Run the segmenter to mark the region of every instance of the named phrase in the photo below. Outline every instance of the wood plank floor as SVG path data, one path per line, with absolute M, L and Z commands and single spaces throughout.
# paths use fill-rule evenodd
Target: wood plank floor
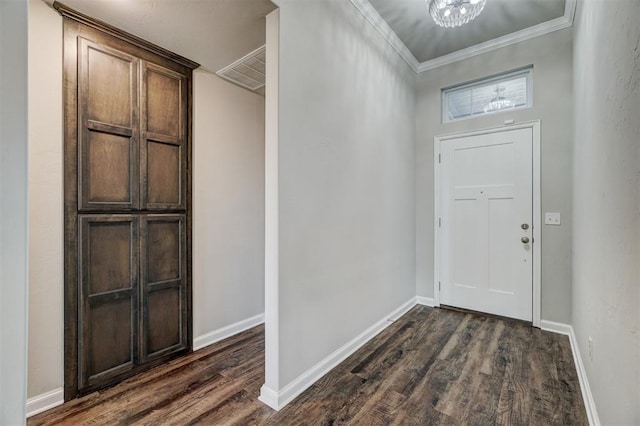
M 463 425 L 588 425 L 568 337 L 539 330 L 521 323 L 454 311 L 417 306 L 381 333 L 278 413 L 256 400 L 264 378 L 264 327 L 260 326 L 125 381 L 109 389 L 91 394 L 29 419 L 28 425 L 66 424 L 73 425 L 254 425 Z

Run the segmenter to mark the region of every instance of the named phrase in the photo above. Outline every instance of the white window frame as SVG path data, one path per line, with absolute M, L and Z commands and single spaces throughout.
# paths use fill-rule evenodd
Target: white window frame
M 490 76 L 468 82 L 447 87 L 441 90 L 441 109 L 442 123 L 448 123 L 508 112 L 533 107 L 533 64 L 529 66 Z M 522 76 L 526 76 L 526 84 L 527 88 L 526 97 L 526 103 L 518 107 L 488 112 L 457 118 L 449 118 L 448 101 L 450 95 L 462 91 L 479 87 L 511 80 Z

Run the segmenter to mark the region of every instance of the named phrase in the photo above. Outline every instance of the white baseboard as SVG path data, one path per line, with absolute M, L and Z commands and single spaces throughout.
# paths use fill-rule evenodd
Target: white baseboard
M 571 336 L 572 330 L 572 326 L 568 324 L 561 323 L 545 320 L 541 320 L 541 330 L 548 331 L 569 336 Z
M 417 304 L 418 304 L 430 307 L 434 307 L 435 305 L 435 299 L 433 298 L 424 297 L 420 296 L 417 296 L 416 299 Z
M 280 410 L 308 388 L 374 337 L 390 325 L 394 321 L 403 315 L 416 305 L 416 297 L 412 298 L 377 322 L 366 330 L 325 358 L 278 391 L 263 385 L 259 399 L 270 407 L 276 410 Z
M 53 408 L 63 404 L 64 402 L 64 392 L 62 387 L 53 390 L 28 399 L 26 405 L 26 413 L 27 417 L 30 417 Z
M 194 338 L 193 345 L 193 351 L 200 349 L 251 328 L 264 323 L 264 313 L 252 317 L 248 318 L 227 326 L 218 329 L 203 335 Z
M 590 387 L 586 373 L 573 327 L 571 325 L 544 320 L 541 320 L 541 329 L 547 331 L 563 334 L 568 336 L 570 341 L 574 362 L 578 376 L 584 403 L 590 426 L 600 426 L 600 423 L 596 407 Z
M 279 397 L 278 392 L 267 386 L 264 383 L 261 388 L 259 397 L 257 398 L 263 403 L 277 411 L 279 411 L 284 405 L 281 406 L 279 402 Z

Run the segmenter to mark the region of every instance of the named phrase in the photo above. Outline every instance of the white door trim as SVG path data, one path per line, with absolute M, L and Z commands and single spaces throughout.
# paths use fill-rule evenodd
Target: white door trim
M 533 242 L 533 257 L 532 310 L 533 326 L 540 327 L 541 274 L 541 213 L 540 154 L 540 121 L 536 120 L 512 125 L 484 129 L 466 132 L 434 136 L 434 292 L 435 306 L 440 307 L 440 271 L 442 243 L 441 239 L 440 226 L 441 209 L 440 202 L 441 168 L 440 162 L 441 142 L 462 137 L 481 135 L 528 128 L 532 129 L 533 145 L 532 159 L 533 163 Z

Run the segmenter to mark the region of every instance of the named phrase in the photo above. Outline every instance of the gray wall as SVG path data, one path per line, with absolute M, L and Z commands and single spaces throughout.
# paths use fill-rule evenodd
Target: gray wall
M 414 74 L 408 66 L 348 1 L 280 1 L 279 123 L 279 351 L 279 382 L 281 388 L 407 301 L 415 296 L 415 177 L 414 173 L 415 117 Z
M 541 202 L 542 212 L 561 212 L 562 226 L 542 226 L 541 319 L 569 323 L 571 319 L 571 255 L 572 107 L 572 44 L 571 29 L 566 29 L 418 74 L 416 169 L 416 230 L 417 234 L 416 257 L 416 287 L 418 296 L 433 297 L 434 220 L 433 151 L 434 136 L 499 126 L 508 118 L 519 122 L 539 119 L 541 123 Z M 441 118 L 441 88 L 525 66 L 534 65 L 533 88 L 533 108 L 443 124 Z
M 17 425 L 24 424 L 26 391 L 26 352 L 27 272 L 27 64 L 27 2 L 20 0 L 6 0 L 0 2 L 0 217 L 0 425 Z
M 194 335 L 195 339 L 212 331 L 263 313 L 264 309 L 264 97 L 229 83 L 206 71 L 196 70 L 194 74 L 193 217 L 193 283 Z
M 575 107 L 574 196 L 573 271 L 573 326 L 602 425 L 640 424 L 640 171 L 640 2 L 627 0 L 611 1 L 589 0 L 580 3 L 575 25 L 574 71 Z M 588 337 L 593 338 L 593 359 L 589 358 Z

